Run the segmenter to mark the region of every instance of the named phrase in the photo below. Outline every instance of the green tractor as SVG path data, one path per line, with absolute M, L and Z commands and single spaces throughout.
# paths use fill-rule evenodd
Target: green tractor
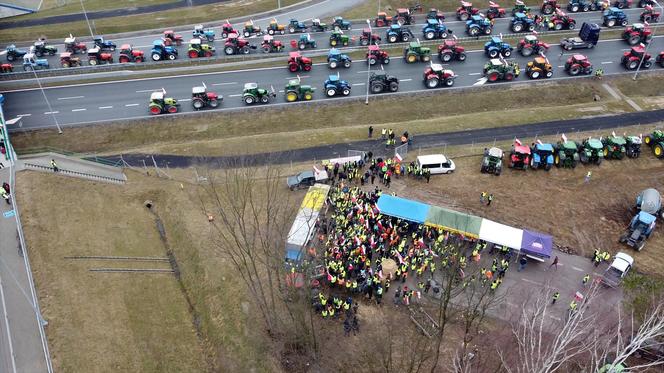
M 664 158 L 664 131 L 660 130 L 656 130 L 650 134 L 645 136 L 644 140 L 645 144 L 651 147 L 654 155 L 658 158 Z
M 600 165 L 604 157 L 603 149 L 604 147 L 601 140 L 589 137 L 588 139 L 583 140 L 583 142 L 578 146 L 579 150 L 579 154 L 581 163 L 586 164 L 594 163 L 595 164 Z
M 346 35 L 341 31 L 333 31 L 330 36 L 329 38 L 329 42 L 331 47 L 342 46 L 349 46 L 352 40 L 348 35 Z
M 607 159 L 623 159 L 626 154 L 626 144 L 627 142 L 625 138 L 621 136 L 616 136 L 615 131 L 612 135 L 605 138 L 601 138 L 603 145 L 603 157 Z
M 298 75 L 297 79 L 290 79 L 284 90 L 285 94 L 285 98 L 287 102 L 304 101 L 308 101 L 313 99 L 313 94 L 316 89 L 308 85 L 302 85 L 300 77 Z
M 257 83 L 246 83 L 243 90 L 242 99 L 247 105 L 251 105 L 259 102 L 264 104 L 269 103 L 271 97 L 277 97 L 274 88 L 269 91 L 263 88 L 259 88 Z
M 563 133 L 561 141 L 558 142 L 555 147 L 554 158 L 554 164 L 558 167 L 571 168 L 575 168 L 579 162 L 580 158 L 579 156 L 577 144 L 573 141 L 569 141 Z
M 404 48 L 404 60 L 408 63 L 415 63 L 419 61 L 425 62 L 429 62 L 431 59 L 431 49 L 427 47 L 423 47 L 419 41 L 419 40 L 412 42 L 410 42 L 407 48 Z
M 150 100 L 148 108 L 151 115 L 157 115 L 167 113 L 177 113 L 179 109 L 179 105 L 175 99 L 169 97 L 165 97 L 166 92 L 163 88 L 162 91 L 153 92 L 150 97 Z

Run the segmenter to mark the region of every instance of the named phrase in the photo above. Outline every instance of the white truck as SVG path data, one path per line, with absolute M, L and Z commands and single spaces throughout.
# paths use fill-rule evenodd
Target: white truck
M 629 255 L 622 252 L 618 252 L 615 256 L 613 261 L 609 267 L 606 270 L 601 281 L 611 287 L 615 287 L 619 286 L 623 279 L 625 278 L 632 267 L 634 262 L 633 258 Z

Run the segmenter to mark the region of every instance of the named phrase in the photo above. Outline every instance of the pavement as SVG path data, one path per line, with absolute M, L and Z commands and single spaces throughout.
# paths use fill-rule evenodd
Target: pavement
M 126 182 L 126 177 L 122 168 L 109 166 L 97 163 L 93 161 L 71 157 L 56 153 L 40 153 L 21 156 L 16 162 L 18 168 L 46 172 L 52 172 L 51 160 L 55 160 L 59 170 L 59 175 L 112 183 L 119 184 Z

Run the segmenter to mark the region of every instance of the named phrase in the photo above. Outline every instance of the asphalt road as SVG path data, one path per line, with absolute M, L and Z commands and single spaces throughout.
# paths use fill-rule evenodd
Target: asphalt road
M 287 12 L 276 18 L 282 24 L 286 24 L 291 17 L 308 23 L 311 18 L 316 18 L 317 14 L 333 12 L 338 9 L 340 11 L 352 5 L 353 0 L 334 0 L 332 4 L 325 0 L 325 1 Z M 142 36 L 135 36 L 115 39 L 108 36 L 108 40 L 114 41 L 119 47 L 123 44 L 128 43 L 145 52 L 146 63 L 153 63 L 150 57 L 150 51 L 154 40 L 161 38 L 161 33 Z M 454 13 L 447 13 L 445 25 L 459 37 L 467 37 L 465 30 L 465 22 L 457 21 Z M 593 12 L 570 14 L 577 22 L 577 30 L 583 22 L 595 22 L 602 25 L 602 12 Z M 493 35 L 504 34 L 511 34 L 510 23 L 511 17 L 496 19 Z M 176 33 L 183 36 L 184 42 L 178 49 L 178 59 L 188 59 L 187 55 L 188 43 L 192 36 L 191 31 Z M 329 49 L 329 32 L 311 33 L 312 38 L 318 42 L 318 49 Z M 221 38 L 221 31 L 220 27 L 214 27 L 217 38 L 214 43 L 217 50 L 217 57 L 222 58 L 226 57 L 223 50 L 224 42 Z M 285 51 L 290 51 L 290 41 L 299 38 L 299 33 L 291 34 L 286 33 L 285 35 L 276 35 L 274 40 L 281 40 L 286 46 Z M 417 17 L 418 24 L 409 26 L 414 35 L 424 41 L 422 32 L 424 17 L 421 15 Z M 638 8 L 624 9 L 631 22 L 638 22 L 642 9 Z M 350 31 L 344 31 L 349 35 L 358 38 L 366 24 L 355 23 Z M 45 56 L 52 68 L 60 68 L 59 54 L 54 56 Z M 266 17 L 261 19 L 257 19 L 253 22 L 264 30 L 273 17 Z M 386 28 L 375 28 L 374 33 L 379 34 L 386 44 Z M 249 38 L 252 44 L 259 47 L 263 36 L 254 36 Z M 23 71 L 22 61 L 14 61 L 14 71 Z M 59 52 L 64 51 L 64 46 L 58 41 L 53 41 Z M 87 55 L 79 55 L 84 66 L 88 64 Z M 274 54 L 263 54 L 258 48 L 251 53 L 267 56 L 274 56 Z M 242 30 L 244 22 L 234 24 L 235 30 Z M 118 62 L 119 51 L 115 51 L 113 61 Z M 324 22 L 331 23 L 331 19 L 323 20 Z M 357 39 L 353 45 L 360 45 Z M 89 48 L 93 43 L 87 42 Z M 546 34 L 544 30 L 539 34 Z M 23 46 L 24 50 L 28 46 Z
M 280 67 L 189 75 L 166 78 L 149 78 L 114 82 L 94 83 L 48 88 L 44 91 L 49 100 L 51 107 L 47 105 L 39 89 L 34 89 L 6 92 L 5 118 L 11 119 L 21 115 L 21 130 L 54 127 L 54 118 L 62 126 L 118 120 L 129 120 L 150 117 L 147 108 L 151 92 L 165 88 L 168 97 L 173 97 L 179 101 L 183 113 L 193 112 L 191 105 L 191 88 L 204 82 L 212 90 L 224 96 L 223 104 L 216 111 L 230 110 L 247 107 L 241 99 L 244 83 L 255 82 L 266 88 L 274 87 L 278 95 L 269 105 L 286 105 L 283 90 L 286 83 L 297 75 L 288 71 L 284 60 L 284 67 Z M 350 69 L 331 70 L 324 64 L 315 65 L 310 72 L 300 72 L 302 84 L 309 84 L 316 88 L 313 101 L 340 99 L 326 97 L 323 88 L 323 83 L 329 74 L 340 73 L 341 78 L 352 84 L 351 97 L 365 96 L 367 89 L 368 68 L 366 61 L 354 61 Z M 522 68 L 522 75 L 512 83 L 486 83 L 481 70 L 488 59 L 482 50 L 471 51 L 465 63 L 454 62 L 444 67 L 454 70 L 457 77 L 454 87 L 441 89 L 456 89 L 486 84 L 517 84 L 523 82 L 535 83 L 525 76 L 525 65 L 532 57 L 526 58 L 517 53 L 513 54 Z M 586 54 L 595 66 L 603 68 L 606 74 L 625 73 L 625 69 L 620 63 L 622 52 L 630 48 L 623 40 L 605 40 L 593 49 L 580 51 Z M 426 91 L 421 77 L 427 63 L 406 64 L 401 57 L 393 59 L 390 64 L 385 66 L 385 71 L 400 78 L 400 93 Z M 569 54 L 561 55 L 561 47 L 553 46 L 549 54 L 549 59 L 554 69 L 553 79 L 575 79 L 564 72 L 563 66 Z M 664 49 L 664 35 L 654 39 L 651 50 L 655 52 Z M 659 65 L 654 65 L 650 70 L 660 70 Z

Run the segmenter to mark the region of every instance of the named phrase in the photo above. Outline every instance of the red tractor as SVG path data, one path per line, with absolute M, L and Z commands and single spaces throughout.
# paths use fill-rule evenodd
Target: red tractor
M 72 54 L 75 54 L 79 52 L 82 53 L 86 53 L 87 51 L 87 47 L 85 43 L 79 42 L 77 42 L 75 37 L 73 37 L 70 33 L 70 36 L 64 40 L 64 46 L 65 52 L 68 52 Z
M 652 5 L 646 5 L 643 12 L 642 12 L 640 16 L 640 20 L 647 23 L 654 22 L 659 22 L 660 17 L 662 13 L 654 11 Z
M 433 63 L 428 67 L 426 68 L 423 74 L 423 81 L 426 87 L 431 89 L 436 88 L 443 86 L 445 87 L 449 87 L 453 86 L 456 78 L 457 77 L 452 70 L 444 69 L 442 65 Z
M 659 53 L 656 59 L 656 61 L 663 69 L 664 67 L 664 51 L 663 51 Z
M 266 35 L 263 37 L 263 41 L 261 45 L 261 49 L 264 53 L 268 53 L 281 52 L 284 48 L 285 47 L 281 41 L 274 40 L 274 37 L 270 35 Z
M 404 8 L 398 8 L 395 15 L 393 18 L 393 22 L 400 25 L 410 25 L 414 23 L 414 18 L 412 14 L 410 9 Z
M 245 39 L 238 37 L 238 34 L 229 34 L 225 42 L 224 47 L 224 51 L 226 55 L 243 54 L 249 54 L 251 49 L 255 49 L 256 47 L 249 44 L 249 42 Z
M 562 30 L 564 29 L 571 30 L 575 29 L 576 21 L 564 12 L 558 9 L 555 13 L 550 19 L 550 24 L 553 24 L 553 30 Z M 549 28 L 551 28 L 549 24 Z
M 367 53 L 367 60 L 369 65 L 374 65 L 377 63 L 385 64 L 389 64 L 390 58 L 387 52 L 380 49 L 379 45 L 369 45 Z
M 364 28 L 360 37 L 359 36 L 360 43 L 362 46 L 366 46 L 372 44 L 376 44 L 380 42 L 381 41 L 381 37 L 380 36 L 376 34 L 372 34 L 371 29 L 369 28 Z
M 165 46 L 170 46 L 174 44 L 178 46 L 182 45 L 183 40 L 183 36 L 175 34 L 173 30 L 167 30 L 163 32 L 163 39 L 162 37 Z
M 570 75 L 575 76 L 580 74 L 584 74 L 588 75 L 592 73 L 593 69 L 593 65 L 586 56 L 580 54 L 576 54 L 567 59 L 565 65 L 565 69 Z
M 543 2 L 540 9 L 541 9 L 541 13 L 545 15 L 549 15 L 554 13 L 556 9 L 560 9 L 560 5 L 558 3 L 557 5 L 557 0 L 543 0 Z
M 633 46 L 628 52 L 624 52 L 621 62 L 624 67 L 629 70 L 636 70 L 640 66 L 645 69 L 650 68 L 653 62 L 651 55 L 646 53 L 643 44 L 638 46 Z
M 628 27 L 627 26 L 623 32 L 622 37 L 629 45 L 633 46 L 642 43 L 648 44 L 653 38 L 652 34 L 652 30 L 647 26 L 640 23 L 636 23 Z
M 465 61 L 466 57 L 465 48 L 457 44 L 456 40 L 445 40 L 443 44 L 439 45 L 438 50 L 439 59 L 444 63 L 448 63 L 455 59 L 459 61 Z
M 542 54 L 547 52 L 550 46 L 546 43 L 539 40 L 536 35 L 527 35 L 518 43 L 517 50 L 522 56 L 527 57 L 533 54 Z
M 140 50 L 134 50 L 130 44 L 125 44 L 120 47 L 119 58 L 119 62 L 122 63 L 134 62 L 139 63 L 144 61 L 144 52 Z
M 88 63 L 93 66 L 102 63 L 108 64 L 113 63 L 113 58 L 112 53 L 106 52 L 100 52 L 100 48 L 96 47 L 88 50 Z
M 505 15 L 505 9 L 500 7 L 498 4 L 492 1 L 489 1 L 489 8 L 487 11 L 487 18 L 491 20 L 495 18 L 503 18 Z
M 228 21 L 222 25 L 222 30 L 221 37 L 224 39 L 229 38 L 227 37 L 231 34 L 239 34 L 239 32 L 233 28 L 232 23 L 231 25 Z
M 299 52 L 290 52 L 288 62 L 288 68 L 290 72 L 297 72 L 301 70 L 304 71 L 310 71 L 312 68 L 312 62 L 311 58 L 301 56 Z
M 478 8 L 474 8 L 472 3 L 464 1 L 461 1 L 461 5 L 458 9 L 457 7 L 456 13 L 457 19 L 464 22 L 468 20 L 472 15 L 476 15 L 480 13 L 480 12 Z
M 510 152 L 509 163 L 509 168 L 517 168 L 521 169 L 526 170 L 530 164 L 531 158 L 531 151 L 530 147 L 522 145 L 521 141 L 515 138 L 515 141 Z
M 12 64 L 8 63 L 2 63 L 4 64 L 0 64 L 0 72 L 5 73 L 9 73 L 13 72 L 13 68 Z
M 379 12 L 374 20 L 374 27 L 387 27 L 391 25 L 392 24 L 393 18 L 389 16 L 384 12 Z

